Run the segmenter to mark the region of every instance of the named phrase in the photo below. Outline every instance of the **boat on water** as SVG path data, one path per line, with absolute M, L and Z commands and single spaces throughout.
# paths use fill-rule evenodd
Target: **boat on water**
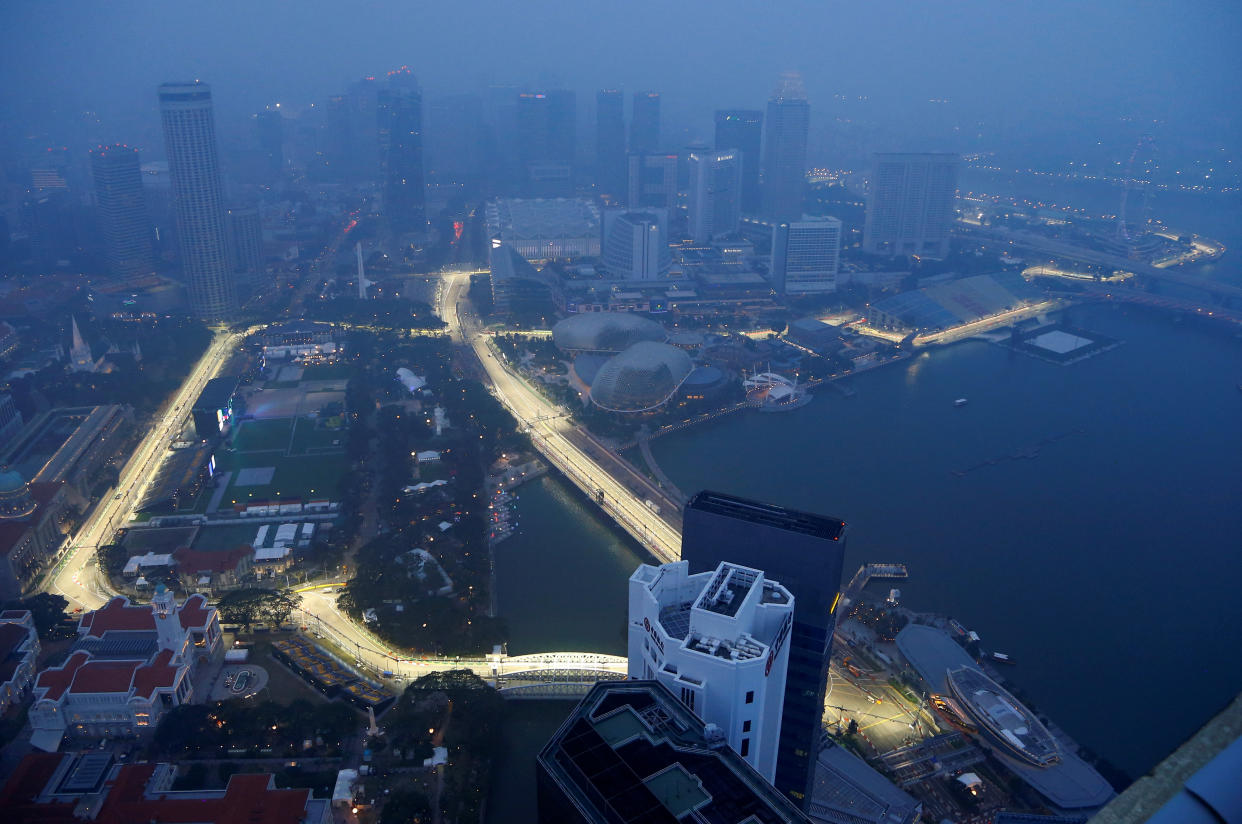
M 998 663 L 1010 664 L 1014 663 L 1011 657 L 1007 654 L 1000 652 L 991 652 L 991 658 Z
M 1053 736 L 1034 714 L 1002 687 L 980 671 L 972 667 L 964 667 L 946 672 L 946 679 L 951 695 L 981 729 L 1010 755 L 1038 767 L 1046 767 L 1060 760 L 1059 746 Z
M 968 403 L 968 399 L 964 398 L 959 398 L 954 401 L 954 407 L 960 408 L 964 406 Z
M 811 401 L 812 397 L 805 389 L 798 386 L 797 382 L 777 373 L 768 371 L 754 373 L 749 376 L 743 375 L 743 387 L 749 400 L 756 402 L 758 411 L 767 412 L 788 411 L 803 407 Z

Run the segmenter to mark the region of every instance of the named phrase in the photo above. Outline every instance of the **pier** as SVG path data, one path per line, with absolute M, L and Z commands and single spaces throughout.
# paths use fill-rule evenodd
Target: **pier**
M 884 579 L 903 580 L 908 578 L 908 570 L 905 564 L 895 563 L 867 563 L 860 567 L 842 592 L 840 607 L 842 611 L 855 601 L 860 593 L 872 579 Z

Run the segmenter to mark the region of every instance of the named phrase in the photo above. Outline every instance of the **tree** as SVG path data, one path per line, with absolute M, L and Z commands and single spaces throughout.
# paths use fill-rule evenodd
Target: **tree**
M 68 601 L 64 596 L 47 593 L 40 593 L 21 600 L 3 603 L 3 609 L 30 610 L 39 637 L 43 641 L 54 640 L 73 636 L 75 632 L 72 621 L 67 618 Z
M 429 800 L 424 793 L 411 789 L 397 790 L 389 796 L 385 802 L 379 820 L 381 824 L 418 824 L 432 820 Z
M 257 588 L 243 588 L 228 593 L 219 601 L 218 608 L 221 619 L 226 623 L 241 624 L 247 631 L 253 623 L 262 622 L 278 625 L 285 622 L 298 605 L 298 601 L 289 590 L 276 590 Z

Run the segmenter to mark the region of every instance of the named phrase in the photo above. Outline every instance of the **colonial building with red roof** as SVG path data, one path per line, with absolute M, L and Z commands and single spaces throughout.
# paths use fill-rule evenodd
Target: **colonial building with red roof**
M 23 758 L 0 791 L 0 806 L 8 824 L 76 824 L 86 818 L 98 824 L 133 824 L 137 822 L 159 822 L 172 824 L 327 824 L 331 819 L 329 799 L 315 799 L 307 789 L 277 789 L 271 774 L 233 774 L 224 790 L 172 791 L 178 767 L 169 763 L 117 765 L 109 753 L 93 752 L 81 755 L 57 754 L 35 754 Z
M 103 607 L 80 618 L 79 638 L 64 664 L 46 669 L 37 676 L 33 688 L 34 702 L 29 713 L 32 745 L 50 751 L 56 750 L 66 734 L 104 738 L 137 736 L 154 728 L 166 711 L 195 699 L 191 675 L 222 656 L 222 636 L 217 612 L 201 594 L 193 594 L 178 606 L 170 591 L 159 586 L 149 606 L 132 605 L 125 597 L 115 597 Z
M 37 659 L 41 649 L 32 614 L 26 610 L 5 610 L 0 613 L 0 714 L 6 712 L 11 704 L 27 696 L 35 674 Z
M 0 466 L 0 598 L 7 599 L 19 598 L 26 592 L 55 556 L 64 541 L 60 526 L 65 511 L 66 489 L 63 481 L 52 483 L 28 483 L 15 471 Z

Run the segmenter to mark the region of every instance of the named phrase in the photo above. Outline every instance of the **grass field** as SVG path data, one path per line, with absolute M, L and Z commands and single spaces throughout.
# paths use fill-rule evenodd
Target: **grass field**
M 227 526 L 218 526 L 201 529 L 193 545 L 193 549 L 207 551 L 221 551 L 231 549 L 241 544 L 249 544 L 254 538 L 258 528 L 258 524 L 231 524 Z
M 234 435 L 232 442 L 235 449 L 239 452 L 249 452 L 279 450 L 283 453 L 288 449 L 291 434 L 297 419 L 289 418 L 244 421 Z
M 248 501 L 291 499 L 335 498 L 337 494 L 338 486 L 348 467 L 347 459 L 343 452 L 305 456 L 280 456 L 269 453 L 246 454 L 235 452 L 216 456 L 218 470 L 235 472 L 246 467 L 274 467 L 275 471 L 270 483 L 257 486 L 236 486 L 232 480 L 221 502 L 224 507 Z
M 314 420 L 307 418 L 298 418 L 293 436 L 289 455 L 302 455 L 342 449 L 348 433 L 344 428 L 336 429 L 319 428 Z

